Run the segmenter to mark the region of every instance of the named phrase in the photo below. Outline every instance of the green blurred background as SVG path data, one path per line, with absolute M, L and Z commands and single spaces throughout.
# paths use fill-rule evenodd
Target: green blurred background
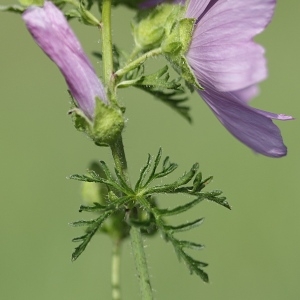
M 233 208 L 231 212 L 211 202 L 204 202 L 192 212 L 169 222 L 192 220 L 203 215 L 206 219 L 203 225 L 187 234 L 187 238 L 206 244 L 206 249 L 194 256 L 209 263 L 210 284 L 204 284 L 199 278 L 190 275 L 183 263 L 179 263 L 171 246 L 163 241 L 158 235 L 146 240 L 146 248 L 156 299 L 206 299 L 263 300 L 300 299 L 300 249 L 299 226 L 300 219 L 299 172 L 299 120 L 278 123 L 289 151 L 288 157 L 273 159 L 257 155 L 236 140 L 224 129 L 199 97 L 195 94 L 190 101 L 194 123 L 190 125 L 167 107 L 141 92 L 134 90 L 125 90 L 119 95 L 127 107 L 126 116 L 128 120 L 124 138 L 132 180 L 136 179 L 139 169 L 145 161 L 147 153 L 155 154 L 160 146 L 172 160 L 180 164 L 178 175 L 198 160 L 204 176 L 215 175 L 209 189 L 222 188 Z M 69 174 L 85 172 L 89 162 L 96 158 L 112 163 L 108 149 L 97 149 L 86 137 L 75 130 L 67 114 L 69 98 L 64 80 L 55 66 L 36 45 L 26 30 L 20 16 L 8 13 L 0 13 L 0 50 L 1 146 L 0 165 L 1 169 L 0 252 L 0 299 L 61 299 L 110 299 L 110 240 L 102 235 L 95 237 L 79 261 L 71 263 L 70 256 L 74 246 L 71 242 L 72 238 L 81 234 L 80 229 L 69 227 L 67 223 L 83 217 L 77 212 L 80 204 L 80 183 L 66 180 Z M 254 106 L 273 112 L 291 114 L 298 119 L 300 110 L 299 97 L 300 46 L 299 35 L 300 0 L 279 1 L 271 26 L 256 39 L 266 47 L 269 69 L 269 79 L 261 84 L 261 95 L 252 102 Z M 122 265 L 123 299 L 140 299 L 130 246 L 127 241 L 123 246 Z M 128 34 L 133 13 L 120 6 L 113 14 L 115 25 L 113 33 L 115 42 L 130 51 L 133 41 Z M 72 25 L 87 52 L 98 49 L 100 37 L 96 29 L 84 26 L 73 20 Z M 182 199 L 165 198 L 160 201 L 161 206 L 170 207 Z M 100 65 L 94 57 L 90 56 L 100 75 Z M 163 66 L 164 62 L 157 59 L 152 62 L 158 67 Z M 1 0 L 1 4 L 12 2 Z

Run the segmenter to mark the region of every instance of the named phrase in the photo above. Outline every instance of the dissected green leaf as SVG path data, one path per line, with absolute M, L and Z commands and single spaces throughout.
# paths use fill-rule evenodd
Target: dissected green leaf
M 158 210 L 164 217 L 169 216 L 176 215 L 180 213 L 184 212 L 190 209 L 196 205 L 204 200 L 206 198 L 198 196 L 198 198 L 184 205 L 178 206 L 176 208 L 172 209 L 158 209 Z
M 164 226 L 166 230 L 173 232 L 180 232 L 187 231 L 191 229 L 195 228 L 199 226 L 203 223 L 204 218 L 201 218 L 194 221 L 183 224 L 176 226 L 172 226 L 166 225 Z
M 72 261 L 75 261 L 83 252 L 94 235 L 97 231 L 101 225 L 107 218 L 111 213 L 110 212 L 106 212 L 103 214 L 95 220 L 93 220 L 93 223 L 89 226 L 88 231 L 85 235 L 81 236 L 82 237 L 75 238 L 71 241 L 76 242 L 80 241 L 82 243 L 78 246 L 77 246 L 72 254 Z M 85 222 L 83 221 L 78 221 L 81 222 Z
M 216 195 L 214 191 L 212 192 L 204 194 L 206 195 L 206 199 L 207 199 L 218 204 L 223 206 L 229 209 L 231 209 L 231 207 L 226 199 L 228 199 L 224 196 L 221 197 L 217 196 L 221 194 Z M 223 192 L 219 191 L 217 192 L 221 192 L 221 193 Z
M 146 184 L 146 185 L 155 177 L 156 171 L 161 159 L 162 155 L 162 150 L 160 147 L 157 155 L 154 161 L 154 163 L 151 173 L 150 172 L 149 178 Z
M 143 66 L 140 66 L 132 72 L 127 73 L 124 81 L 120 82 L 118 85 L 119 88 L 123 88 L 131 86 L 141 89 L 155 97 L 155 99 L 159 100 L 173 109 L 182 116 L 188 121 L 190 122 L 192 121 L 191 117 L 189 113 L 190 108 L 184 104 L 189 98 L 186 96 L 184 87 L 180 84 L 181 78 L 174 79 L 170 81 L 170 76 L 168 72 L 168 67 L 166 66 L 154 73 L 149 75 L 143 75 Z
M 204 245 L 196 243 L 195 243 L 188 241 L 180 241 L 180 244 L 182 248 L 187 248 L 195 250 L 202 250 L 204 247 Z
M 27 8 L 20 5 L 0 5 L 0 11 L 6 12 L 4 11 L 11 12 L 22 14 L 26 9 Z
M 211 176 L 202 181 L 202 174 L 198 172 L 199 166 L 196 162 L 189 171 L 184 173 L 174 183 L 150 186 L 154 180 L 165 177 L 177 168 L 177 164 L 171 163 L 168 155 L 162 162 L 162 150 L 160 149 L 155 157 L 148 155 L 147 163 L 141 170 L 134 190 L 128 185 L 122 173 L 115 169 L 115 175 L 112 174 L 105 162 L 101 161 L 100 164 L 101 174 L 94 169 L 88 171 L 88 176 L 75 174 L 68 178 L 90 182 L 99 182 L 103 183 L 108 187 L 107 200 L 104 204 L 94 203 L 94 206 L 81 206 L 79 211 L 92 212 L 96 212 L 101 215 L 93 220 L 81 220 L 71 223 L 72 226 L 86 226 L 87 230 L 85 234 L 72 240 L 81 243 L 76 247 L 71 260 L 76 260 L 83 252 L 94 235 L 101 226 L 101 231 L 105 232 L 115 237 L 117 236 L 122 239 L 128 236 L 130 225 L 139 227 L 143 234 L 153 234 L 159 230 L 164 238 L 172 244 L 179 259 L 184 261 L 191 273 L 198 275 L 203 281 L 208 282 L 208 274 L 202 270 L 208 264 L 197 260 L 185 252 L 185 250 L 200 250 L 204 247 L 202 244 L 184 240 L 177 239 L 174 235 L 181 232 L 187 231 L 199 226 L 203 222 L 203 218 L 198 218 L 197 220 L 174 226 L 165 223 L 164 217 L 176 215 L 187 211 L 206 199 L 217 203 L 227 208 L 231 208 L 220 190 L 203 193 L 201 190 L 212 180 Z M 162 193 L 192 195 L 197 198 L 184 204 L 171 209 L 159 209 L 153 197 L 154 194 Z M 116 234 L 124 227 L 123 235 Z M 162 165 L 160 170 L 158 171 L 160 163 Z
M 142 186 L 143 182 L 149 171 L 151 167 L 151 156 L 152 155 L 148 154 L 148 158 L 145 166 L 141 169 L 139 178 L 135 186 L 135 190 L 137 191 Z
M 94 212 L 103 210 L 107 208 L 107 206 L 102 205 L 98 203 L 94 203 L 94 206 L 93 207 L 82 205 L 80 207 L 79 212 L 84 212 L 82 211 L 89 212 Z
M 75 174 L 74 175 L 70 175 L 70 176 L 66 178 L 80 181 L 89 182 L 101 182 L 101 181 L 94 178 L 88 177 L 90 176 Z
M 93 224 L 97 221 L 93 220 L 89 220 L 89 221 L 84 220 L 80 220 L 78 221 L 77 221 L 69 223 L 69 225 L 73 226 L 74 227 L 88 226 Z

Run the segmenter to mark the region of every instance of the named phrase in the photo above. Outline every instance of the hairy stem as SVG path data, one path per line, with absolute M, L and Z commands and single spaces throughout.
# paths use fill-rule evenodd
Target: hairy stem
M 102 7 L 102 48 L 104 80 L 105 84 L 108 88 L 108 96 L 112 102 L 116 102 L 116 97 L 114 89 L 115 80 L 113 74 L 113 55 L 112 48 L 111 25 L 111 0 L 103 0 Z M 130 234 L 132 241 L 132 247 L 135 259 L 136 267 L 138 274 L 142 299 L 147 300 L 153 299 L 144 249 L 142 237 L 139 228 L 131 227 Z M 129 186 L 130 184 L 127 167 L 127 163 L 123 144 L 121 135 L 115 142 L 110 145 L 116 168 L 126 181 Z M 112 263 L 113 270 L 112 277 L 112 291 L 114 300 L 120 299 L 119 270 L 120 257 L 119 254 L 114 252 L 120 250 L 115 248 L 113 252 Z M 117 76 L 122 76 L 132 69 L 139 65 L 150 56 L 159 55 L 155 51 L 151 51 L 129 64 L 123 70 L 123 75 L 121 70 Z
M 116 72 L 115 72 L 114 76 L 120 78 L 130 71 L 138 67 L 144 63 L 148 58 L 160 55 L 162 53 L 162 49 L 161 48 L 157 48 L 145 53 L 135 60 L 129 63 L 124 67 Z
M 152 291 L 150 280 L 147 264 L 144 248 L 141 232 L 140 232 L 139 228 L 132 226 L 130 230 L 130 234 L 131 240 L 132 250 L 135 262 L 138 277 L 140 285 L 141 297 L 141 299 L 146 300 L 153 300 Z
M 130 232 L 132 250 L 135 262 L 136 269 L 138 274 L 140 289 L 142 297 L 141 300 L 149 300 L 153 299 L 151 286 L 147 263 L 144 248 L 142 236 L 139 228 L 132 226 Z M 116 168 L 126 181 L 129 186 L 130 184 L 129 175 L 128 177 L 127 163 L 121 135 L 114 143 L 110 145 Z
M 113 58 L 112 45 L 111 24 L 111 0 L 103 0 L 102 7 L 102 48 L 103 64 L 104 82 L 106 86 L 110 89 L 111 80 L 113 72 Z
M 112 294 L 112 300 L 120 300 L 121 298 L 120 285 L 120 261 L 121 245 L 121 241 L 117 240 L 115 240 L 114 242 L 113 240 L 112 259 L 112 272 L 111 276 Z
M 123 177 L 129 186 L 130 186 L 130 182 L 128 172 L 127 163 L 125 154 L 124 147 L 122 139 L 122 136 L 119 136 L 119 137 L 115 142 L 110 145 L 115 165 L 116 168 Z

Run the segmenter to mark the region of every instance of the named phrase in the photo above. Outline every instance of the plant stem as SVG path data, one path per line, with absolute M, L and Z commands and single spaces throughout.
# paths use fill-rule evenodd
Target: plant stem
M 162 49 L 161 48 L 157 48 L 155 49 L 154 49 L 145 53 L 135 60 L 129 63 L 124 67 L 116 72 L 115 72 L 114 76 L 120 78 L 130 71 L 138 67 L 144 63 L 147 58 L 152 57 L 160 55 L 162 53 Z
M 111 25 L 111 0 L 103 0 L 102 5 L 102 48 L 104 80 L 105 85 L 108 87 L 108 96 L 114 103 L 116 99 L 114 88 L 115 81 L 113 76 L 113 55 L 112 48 Z M 140 284 L 140 288 L 143 300 L 149 300 L 153 299 L 151 286 L 148 271 L 142 238 L 139 228 L 131 227 L 130 234 L 132 241 L 132 251 L 133 251 Z M 116 168 L 126 181 L 130 185 L 124 148 L 121 135 L 115 142 L 110 145 Z M 120 257 L 119 253 L 120 248 L 113 249 L 112 266 L 112 293 L 114 300 L 120 299 L 119 271 Z M 131 63 L 129 63 L 126 68 L 118 71 L 120 71 L 118 76 L 122 76 L 132 69 L 139 65 L 149 57 L 151 56 L 158 55 L 156 49 L 143 55 L 139 58 Z
M 121 245 L 121 241 L 119 240 L 115 240 L 113 241 L 112 258 L 112 272 L 111 276 L 112 292 L 112 300 L 120 300 L 121 298 L 120 285 L 120 261 Z
M 130 182 L 128 173 L 127 164 L 124 148 L 123 142 L 122 140 L 122 136 L 120 136 L 114 143 L 110 145 L 115 165 L 116 168 L 123 177 L 129 186 L 130 186 Z
M 110 89 L 111 79 L 113 72 L 112 42 L 111 29 L 111 0 L 103 0 L 102 7 L 102 48 L 103 64 L 104 82 L 106 86 Z
M 141 232 L 140 232 L 139 228 L 132 226 L 130 230 L 130 234 L 131 240 L 132 250 L 135 262 L 138 277 L 140 285 L 141 297 L 144 300 L 153 300 L 152 291 L 150 280 L 147 264 L 144 248 Z
M 142 236 L 140 232 L 139 228 L 132 226 L 130 230 L 130 234 L 131 240 L 132 250 L 135 262 L 136 269 L 138 274 L 140 289 L 143 300 L 153 300 L 152 291 L 146 258 L 144 248 Z M 121 136 L 114 143 L 110 145 L 116 168 L 126 181 L 130 185 L 129 175 L 128 177 L 127 163 L 122 140 Z

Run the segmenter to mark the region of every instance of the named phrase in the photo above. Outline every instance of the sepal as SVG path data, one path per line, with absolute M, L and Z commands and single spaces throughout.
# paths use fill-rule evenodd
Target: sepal
M 86 116 L 83 112 L 83 111 L 76 107 L 68 111 L 68 114 L 72 116 L 72 120 L 75 128 L 79 131 L 84 132 L 90 137 L 92 137 L 93 133 L 93 124 Z
M 118 138 L 122 131 L 124 127 L 124 121 L 122 113 L 119 109 L 113 107 L 102 102 L 100 99 L 96 98 L 95 101 L 96 101 L 95 114 L 94 119 L 91 121 L 83 112 L 83 111 L 76 107 L 73 107 L 77 105 L 73 100 L 72 104 L 73 108 L 68 112 L 72 117 L 73 122 L 76 129 L 87 134 L 97 145 L 102 146 L 106 146 L 113 142 Z
M 69 19 L 75 18 L 77 19 L 81 22 L 86 25 L 95 26 L 99 27 L 100 26 L 100 22 L 89 10 L 89 5 L 87 5 L 87 7 L 84 6 L 82 1 L 80 1 L 79 5 L 69 10 L 64 13 L 68 20 Z
M 133 29 L 133 33 L 136 45 L 143 52 L 147 51 L 160 46 L 165 36 L 169 34 L 174 23 L 179 17 L 183 15 L 183 7 L 180 5 L 176 5 L 164 4 L 158 6 L 151 10 L 145 11 L 140 12 L 135 19 L 132 25 Z
M 105 104 L 99 99 L 96 98 L 96 105 L 94 121 L 93 128 L 93 139 L 97 145 L 110 144 L 116 140 L 120 135 L 124 127 L 124 121 L 122 113 L 119 109 L 113 107 Z
M 194 26 L 196 19 L 184 18 L 177 22 L 172 29 L 171 33 L 164 39 L 161 46 L 163 53 L 170 63 L 175 70 L 177 72 L 190 84 L 198 88 L 199 89 L 203 89 L 198 82 L 195 76 L 193 71 L 189 65 L 185 55 L 188 50 L 192 37 Z

